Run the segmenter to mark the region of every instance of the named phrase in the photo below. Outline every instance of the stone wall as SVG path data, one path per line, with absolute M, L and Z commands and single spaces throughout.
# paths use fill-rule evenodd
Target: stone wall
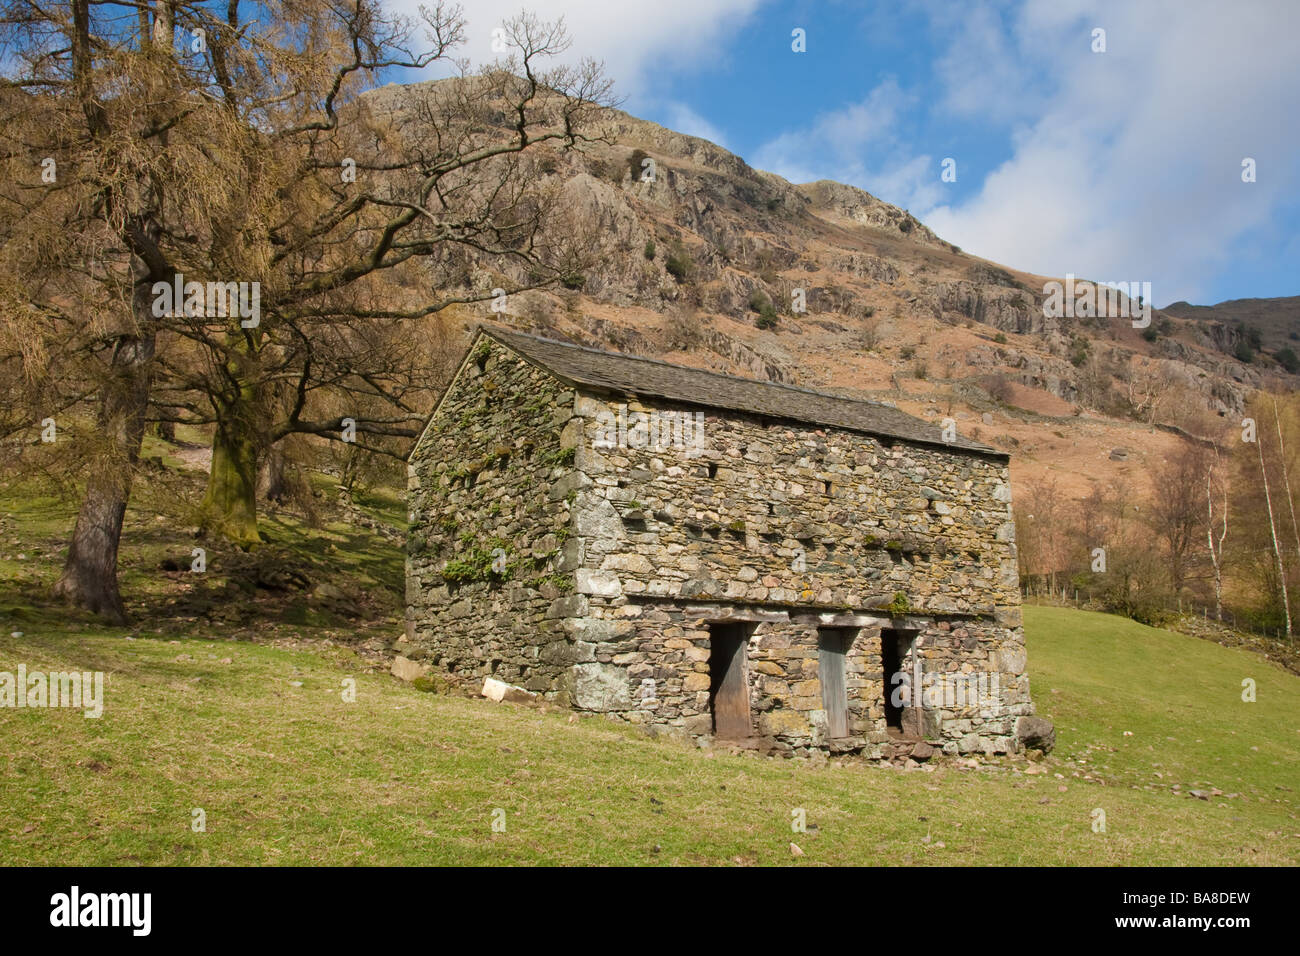
M 572 602 L 573 574 L 577 546 L 569 534 L 573 453 L 560 449 L 560 430 L 572 412 L 574 393 L 505 347 L 481 335 L 410 458 L 407 495 L 411 517 L 407 551 L 407 616 L 412 648 L 406 656 L 435 665 L 453 681 L 477 688 L 487 675 L 541 692 L 554 690 L 575 662 L 573 647 L 559 624 Z
M 951 686 L 964 674 L 983 689 L 959 704 L 941 700 L 926 709 L 926 736 L 950 752 L 1014 750 L 1014 719 L 1030 712 L 1006 460 L 896 442 L 892 446 L 867 435 L 770 422 L 739 414 L 704 413 L 702 447 L 652 439 L 653 422 L 694 410 L 612 396 L 579 393 L 561 442 L 575 450 L 574 532 L 579 545 L 576 585 L 581 600 L 565 630 L 594 647 L 594 657 L 570 676 L 586 688 L 572 703 L 689 736 L 709 734 L 709 622 L 734 617 L 757 623 L 748 647 L 751 708 L 756 732 L 776 749 L 828 748 L 886 755 L 891 739 L 885 724 L 880 628 L 906 629 L 920 634 L 923 670 Z M 850 626 L 857 632 L 846 660 L 850 737 L 828 740 L 818 672 L 818 625 Z M 614 442 L 610 421 L 622 423 Z
M 570 389 L 488 337 L 481 336 L 411 458 L 408 611 L 415 656 L 471 687 L 489 675 L 563 703 L 694 739 L 710 736 L 710 621 L 751 621 L 747 673 L 755 734 L 774 750 L 826 749 L 889 756 L 896 737 L 886 728 L 882 628 L 918 633 L 924 672 L 947 679 L 984 677 L 979 700 L 933 699 L 925 709 L 925 737 L 950 753 L 1016 749 L 1015 720 L 1030 713 L 1006 460 L 842 432 Z M 829 738 L 818 670 L 818 629 L 821 625 L 851 628 L 854 637 L 845 659 L 849 735 Z M 900 669 L 912 672 L 910 651 Z
M 1001 753 L 1015 750 L 1016 718 L 1032 713 L 1022 644 L 1004 628 L 982 619 L 941 619 L 911 615 L 893 620 L 846 614 L 831 616 L 831 624 L 855 634 L 846 658 L 849 736 L 830 738 L 822 699 L 818 652 L 821 615 L 802 616 L 798 610 L 744 605 L 707 605 L 630 601 L 613 612 L 614 638 L 595 646 L 596 668 L 604 668 L 603 686 L 618 687 L 623 706 L 612 696 L 581 701 L 596 710 L 608 709 L 629 722 L 658 726 L 663 732 L 690 737 L 710 736 L 712 729 L 709 700 L 710 621 L 733 619 L 754 622 L 747 663 L 754 731 L 764 749 L 858 751 L 876 758 L 899 753 L 899 737 L 886 729 L 884 696 L 894 688 L 882 664 L 882 630 L 903 630 L 920 637 L 925 700 L 923 738 L 949 753 Z M 910 651 L 901 656 L 900 667 L 910 686 L 914 660 Z M 590 611 L 594 616 L 611 610 L 595 603 Z M 916 730 L 905 717 L 909 737 Z

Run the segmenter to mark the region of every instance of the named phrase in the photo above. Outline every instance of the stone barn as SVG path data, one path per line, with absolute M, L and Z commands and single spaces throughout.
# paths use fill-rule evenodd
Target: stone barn
M 409 456 L 408 657 L 475 691 L 490 677 L 579 711 L 594 712 L 702 742 L 717 738 L 773 752 L 852 752 L 886 758 L 1050 748 L 1050 724 L 1032 717 L 1021 617 L 1007 455 L 887 405 L 728 376 L 485 326 L 481 328 Z

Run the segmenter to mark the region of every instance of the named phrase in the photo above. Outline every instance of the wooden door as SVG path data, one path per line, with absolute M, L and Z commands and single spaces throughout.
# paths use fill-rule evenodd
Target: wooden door
M 748 680 L 746 674 L 746 651 L 749 633 L 749 627 L 730 623 L 711 625 L 710 671 L 711 675 L 711 701 L 715 736 L 728 739 L 743 739 L 752 736 Z
M 911 674 L 902 672 L 903 660 L 906 654 L 906 642 L 902 632 L 892 629 L 882 629 L 880 633 L 882 670 L 884 696 L 883 705 L 887 730 L 902 730 L 905 705 L 895 704 L 895 692 L 901 687 L 910 688 Z
M 819 632 L 819 677 L 822 694 L 823 707 L 827 715 L 828 735 L 833 738 L 849 736 L 848 723 L 846 679 L 846 656 L 852 642 L 852 632 L 837 628 L 821 628 Z

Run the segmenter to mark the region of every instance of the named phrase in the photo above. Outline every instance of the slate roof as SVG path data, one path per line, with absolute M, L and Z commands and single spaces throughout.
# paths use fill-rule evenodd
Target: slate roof
M 939 422 L 926 422 L 889 405 L 825 393 L 792 386 L 730 376 L 631 355 L 603 351 L 536 336 L 497 326 L 482 324 L 479 330 L 567 383 L 723 410 L 745 412 L 772 419 L 834 427 L 952 450 L 961 450 L 1007 458 L 1007 453 L 962 437 L 950 443 L 942 441 Z

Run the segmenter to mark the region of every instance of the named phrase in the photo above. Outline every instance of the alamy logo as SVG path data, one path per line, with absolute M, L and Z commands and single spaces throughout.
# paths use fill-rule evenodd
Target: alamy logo
M 50 925 L 56 927 L 131 927 L 135 936 L 149 936 L 151 929 L 151 893 L 81 893 L 78 886 L 73 885 L 69 893 L 56 893 L 51 898 Z
M 685 449 L 690 453 L 695 453 L 704 448 L 704 412 L 653 411 L 649 413 L 629 412 L 625 404 L 620 404 L 615 411 L 604 409 L 596 415 L 597 428 L 594 443 L 596 449 L 627 448 L 662 450 L 671 448 Z
M 239 317 L 242 328 L 256 328 L 260 323 L 260 282 L 209 282 L 185 281 L 182 273 L 176 273 L 172 283 L 158 282 L 151 287 L 154 298 L 152 313 L 155 317 L 175 317 L 181 315 L 192 317 Z
M 998 673 L 980 672 L 965 674 L 956 673 L 926 672 L 921 677 L 921 691 L 918 696 L 921 706 L 931 709 L 977 707 L 996 703 L 1000 698 L 1000 682 Z M 914 679 L 904 671 L 898 671 L 891 676 L 890 682 L 893 687 L 891 702 L 895 707 L 912 706 L 911 686 Z
M 1076 283 L 1074 274 L 1068 273 L 1065 282 L 1049 281 L 1042 287 L 1046 299 L 1043 306 L 1043 316 L 1050 318 L 1073 317 L 1125 317 L 1133 319 L 1133 328 L 1145 328 L 1150 325 L 1151 311 L 1151 282 L 1112 282 L 1096 283 L 1085 280 Z
M 65 708 L 84 709 L 85 718 L 100 718 L 103 711 L 103 672 L 53 672 L 48 674 L 38 671 L 27 672 L 26 665 L 20 664 L 16 673 L 0 670 L 0 707 L 20 708 Z

